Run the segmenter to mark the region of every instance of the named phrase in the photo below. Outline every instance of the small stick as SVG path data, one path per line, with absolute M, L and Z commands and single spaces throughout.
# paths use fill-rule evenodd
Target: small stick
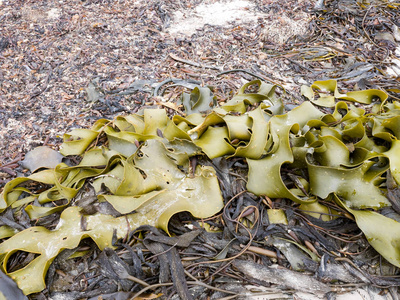
M 173 60 L 197 67 L 204 68 L 212 69 L 221 71 L 221 69 L 222 68 L 213 66 L 200 64 L 192 61 L 183 59 L 177 56 L 172 53 L 169 54 L 169 55 Z

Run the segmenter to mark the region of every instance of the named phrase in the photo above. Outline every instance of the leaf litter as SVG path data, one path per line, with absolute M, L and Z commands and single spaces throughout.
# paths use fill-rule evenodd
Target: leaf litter
M 86 217 L 102 214 L 116 218 L 126 215 L 106 200 L 119 189 L 126 170 L 138 169 L 144 181 L 149 179 L 144 169 L 136 166 L 136 161 L 126 159 L 145 148 L 148 140 L 164 141 L 177 133 L 182 140 L 191 140 L 203 150 L 187 158 L 186 167 L 176 166 L 186 176 L 195 176 L 196 165 L 214 168 L 226 204 L 222 216 L 196 223 L 190 215 L 180 214 L 172 219 L 168 230 L 175 238 L 198 226 L 215 232 L 198 235 L 189 245 L 178 244 L 151 228 L 145 228 L 134 234 L 118 236 L 118 231 L 111 236 L 111 244 L 117 248 L 104 250 L 106 257 L 101 262 L 98 248 L 87 239 L 83 239 L 77 248 L 62 251 L 50 265 L 48 278 L 55 278 L 56 282 L 43 292 L 29 296 L 62 295 L 72 298 L 89 297 L 101 294 L 111 297 L 132 297 L 139 287 L 130 287 L 125 276 L 119 277 L 114 270 L 122 265 L 112 251 L 116 252 L 131 275 L 152 284 L 163 283 L 150 297 L 177 293 L 182 298 L 189 297 L 188 289 L 195 299 L 207 292 L 215 297 L 249 293 L 237 279 L 237 268 L 230 263 L 237 255 L 249 259 L 256 253 L 256 264 L 267 266 L 277 264 L 290 269 L 295 262 L 286 258 L 281 239 L 289 240 L 302 254 L 303 267 L 296 263 L 296 267 L 316 275 L 319 281 L 338 287 L 337 281 L 352 283 L 350 291 L 364 284 L 389 287 L 396 286 L 396 268 L 376 258 L 376 253 L 360 235 L 359 226 L 367 235 L 371 235 L 369 222 L 363 221 L 362 213 L 366 212 L 369 218 L 397 219 L 395 208 L 397 186 L 390 183 L 397 156 L 396 130 L 395 105 L 389 106 L 396 97 L 396 81 L 390 78 L 390 64 L 378 64 L 384 59 L 381 35 L 374 41 L 374 34 L 385 29 L 379 22 L 390 19 L 396 9 L 377 3 L 362 9 L 353 9 L 352 3 L 340 2 L 337 10 L 333 8 L 336 2 L 323 7 L 318 13 L 314 28 L 333 31 L 336 41 L 335 46 L 314 44 L 307 49 L 301 36 L 279 45 L 266 38 L 263 51 L 258 57 L 264 61 L 258 65 L 251 56 L 245 58 L 246 65 L 225 65 L 229 69 L 236 69 L 217 80 L 208 78 L 208 83 L 222 107 L 240 86 L 240 75 L 249 80 L 255 75 L 285 84 L 289 95 L 276 91 L 283 103 L 266 94 L 243 102 L 244 89 L 253 89 L 252 94 L 259 94 L 261 83 L 248 84 L 222 111 L 217 107 L 208 119 L 204 114 L 190 118 L 182 113 L 178 103 L 167 101 L 180 96 L 182 88 L 177 85 L 163 85 L 162 96 L 145 105 L 156 103 L 167 109 L 168 120 L 181 126 L 164 128 L 165 117 L 158 120 L 156 127 L 144 129 L 140 123 L 145 119 L 144 113 L 133 120 L 126 120 L 126 115 L 116 119 L 119 107 L 114 105 L 112 81 L 91 81 L 97 94 L 89 104 L 112 117 L 99 122 L 90 130 L 77 130 L 66 136 L 64 146 L 78 144 L 79 148 L 59 169 L 43 173 L 45 180 L 37 181 L 37 176 L 15 187 L 12 197 L 13 204 L 2 213 L 5 237 L 36 224 L 55 231 L 61 211 L 70 206 L 79 207 L 83 216 L 80 231 L 89 231 Z M 249 160 L 271 166 L 267 156 L 277 155 L 278 161 L 272 167 L 276 175 L 274 181 L 282 191 L 273 191 L 280 196 L 258 197 L 245 191 Z M 348 94 L 355 82 L 357 89 L 385 89 L 391 98 L 389 102 L 378 96 L 385 104 L 378 109 L 374 103 L 361 107 L 335 95 L 335 89 L 312 87 L 311 81 L 342 77 L 340 95 Z M 321 116 L 309 119 L 302 114 L 309 109 L 293 109 L 302 101 L 290 87 L 299 86 L 305 80 L 317 103 L 327 95 L 333 98 L 328 106 L 321 107 Z M 140 97 L 148 93 L 157 81 L 150 80 L 144 83 L 121 86 L 116 97 Z M 38 258 L 38 254 L 20 251 L 11 256 L 7 269 L 16 271 Z M 395 236 L 381 235 L 378 240 L 370 239 L 370 243 L 388 259 L 395 262 L 395 253 L 379 245 L 389 243 L 396 247 Z M 204 67 L 203 63 L 184 52 L 177 52 L 170 62 L 180 66 Z M 363 50 L 363 46 L 345 44 L 361 34 L 365 37 L 366 45 L 381 46 L 377 52 Z M 231 31 L 234 43 L 250 43 L 240 29 Z M 219 32 L 220 28 L 204 26 L 197 41 Z M 352 25 L 341 40 L 340 21 L 349 18 Z M 276 74 L 271 64 L 283 62 L 291 67 Z M 168 286 L 187 275 L 188 287 L 176 285 L 173 290 Z M 355 185 L 363 185 L 369 189 L 355 196 L 350 188 Z M 76 270 L 88 279 L 84 293 L 78 279 Z M 185 254 L 171 253 L 181 245 L 180 251 L 201 256 L 185 260 Z M 211 285 L 205 286 L 193 279 L 217 278 Z M 325 178 L 326 172 L 333 172 L 329 187 L 317 178 Z M 271 210 L 285 213 L 276 221 L 270 222 Z M 268 293 L 282 296 L 282 287 L 278 288 L 273 284 Z M 283 105 L 294 113 L 274 119 L 274 115 L 281 115 Z M 338 177 L 357 179 L 342 187 Z M 159 178 L 154 193 L 169 184 Z M 15 169 L 13 160 L 22 159 L 14 156 L 9 160 L 11 168 L 5 170 L 11 173 Z M 161 19 L 168 11 L 164 6 L 157 8 Z M 392 58 L 391 39 L 387 39 L 388 58 Z M 175 41 L 190 48 L 188 37 Z M 61 262 L 63 258 L 77 265 L 72 269 Z M 274 4 L 259 8 L 277 12 Z M 356 285 L 345 272 L 353 273 L 358 280 Z M 230 55 L 244 56 L 232 47 Z M 267 139 L 256 139 L 251 136 L 265 134 Z M 246 277 L 252 283 L 259 283 L 259 278 Z M 183 157 L 179 156 L 168 157 L 175 163 Z M 302 116 L 298 124 L 290 116 Z M 364 203 L 370 192 L 373 196 L 369 203 Z M 261 186 L 261 193 L 273 189 Z M 132 124 L 132 128 L 124 127 L 124 121 Z M 282 151 L 286 144 L 292 152 Z M 357 220 L 358 226 L 352 221 L 351 213 Z M 283 57 L 273 52 L 277 47 Z M 293 78 L 292 83 L 280 74 Z M 103 149 L 92 152 L 99 144 Z M 93 168 L 89 161 L 99 162 Z M 313 148 L 315 153 L 307 153 L 308 148 Z M 382 19 L 376 20 L 378 10 Z M 308 67 L 318 71 L 306 72 Z M 344 55 L 341 49 L 351 51 Z M 151 294 L 151 288 L 142 292 Z M 177 262 L 182 259 L 183 269 Z M 89 145 L 90 150 L 81 155 Z

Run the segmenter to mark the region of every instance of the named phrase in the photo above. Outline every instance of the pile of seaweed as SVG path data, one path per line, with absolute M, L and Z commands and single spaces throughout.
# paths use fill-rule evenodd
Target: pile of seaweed
M 390 100 L 384 91 L 372 89 L 340 93 L 335 80 L 318 81 L 301 89 L 306 101 L 296 107 L 285 107 L 282 100 L 285 91 L 279 86 L 257 80 L 246 83 L 227 103 L 219 105 L 210 88 L 198 86 L 181 97 L 182 114 L 177 105 L 173 116 L 164 109 L 142 109 L 139 113 L 97 120 L 91 129 L 75 129 L 65 135 L 59 155 L 42 146 L 25 159 L 33 174 L 17 178 L 7 183 L 1 195 L 0 259 L 3 272 L 13 279 L 24 294 L 36 300 L 61 295 L 76 299 L 101 296 L 105 299 L 154 299 L 160 297 L 188 299 L 230 299 L 241 296 L 264 295 L 286 298 L 299 291 L 322 295 L 374 285 L 387 288 L 395 294 L 400 281 L 397 275 L 400 267 L 400 210 L 399 201 L 400 163 L 400 102 Z M 48 168 L 45 162 L 53 159 L 58 162 L 54 168 Z

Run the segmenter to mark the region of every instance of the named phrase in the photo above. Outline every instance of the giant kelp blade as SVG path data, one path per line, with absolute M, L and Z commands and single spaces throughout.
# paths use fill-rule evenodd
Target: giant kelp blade
M 228 131 L 226 127 L 208 127 L 204 134 L 201 137 L 201 138 L 195 141 L 195 144 L 200 147 L 207 156 L 211 159 L 222 156 L 232 154 L 236 151 L 235 150 L 228 141 L 229 136 Z
M 249 82 L 242 86 L 234 96 L 234 97 L 221 107 L 223 109 L 228 112 L 234 112 L 245 113 L 249 105 L 253 105 L 261 102 L 265 100 L 271 100 L 273 106 L 278 104 L 274 97 L 275 85 L 271 85 L 266 83 L 259 80 L 255 80 Z M 246 93 L 247 88 L 254 85 L 258 86 L 257 91 L 253 93 Z
M 216 99 L 209 88 L 206 87 L 196 86 L 191 92 L 190 94 L 186 93 L 182 94 L 181 101 L 185 109 L 186 114 L 199 113 L 205 113 L 211 110 L 216 103 Z
M 145 172 L 148 179 L 151 178 L 160 191 L 151 201 L 146 201 L 138 210 L 138 212 L 151 215 L 158 216 L 157 225 L 161 228 L 168 232 L 168 221 L 173 214 L 183 211 L 189 211 L 196 217 L 204 217 L 204 215 L 213 215 L 223 208 L 223 200 L 214 168 L 203 166 L 198 166 L 193 174 L 189 174 L 189 162 L 187 154 L 183 152 L 179 153 L 177 150 L 190 150 L 190 148 L 179 146 L 174 149 L 169 149 L 169 144 L 165 145 L 161 142 L 156 140 L 149 140 L 146 146 L 142 148 L 143 154 L 139 154 L 134 158 L 136 166 Z M 181 169 L 175 162 L 181 160 Z M 186 161 L 180 159 L 176 156 L 186 157 Z M 187 173 L 182 172 L 182 167 Z
M 372 89 L 359 91 L 352 91 L 345 94 L 340 93 L 338 89 L 336 80 L 330 79 L 332 80 L 319 81 L 315 81 L 311 86 L 307 86 L 303 85 L 301 88 L 302 95 L 309 99 L 313 103 L 319 106 L 326 107 L 335 107 L 335 100 L 344 100 L 366 104 L 371 104 L 373 100 L 378 99 L 383 103 L 387 100 L 388 96 L 385 92 L 376 89 Z M 319 96 L 318 98 L 314 97 L 316 92 Z
M 89 216 L 80 214 L 80 208 L 63 205 L 51 207 L 28 206 L 26 210 L 32 218 L 38 218 L 58 211 L 62 211 L 59 223 L 55 230 L 48 230 L 43 227 L 32 227 L 16 234 L 0 245 L 0 255 L 3 259 L 3 268 L 7 273 L 7 262 L 13 253 L 17 251 L 23 251 L 40 255 L 25 267 L 9 274 L 26 294 L 38 292 L 45 288 L 44 278 L 49 266 L 54 259 L 62 250 L 75 248 L 83 238 L 91 237 L 101 250 L 105 247 L 111 247 L 113 233 L 116 229 L 118 239 L 126 236 L 129 231 L 142 225 L 151 225 L 164 229 L 167 233 L 169 219 L 175 214 L 182 211 L 188 211 L 196 217 L 209 217 L 221 210 L 223 206 L 223 201 L 217 177 L 214 168 L 199 165 L 193 174 L 188 173 L 189 155 L 195 155 L 199 150 L 195 145 L 189 146 L 189 142 L 179 141 L 168 142 L 164 140 L 167 146 L 161 141 L 157 139 L 152 139 L 147 141 L 136 156 L 126 160 L 122 157 L 112 156 L 108 158 L 114 160 L 114 167 L 98 179 L 115 193 L 108 195 L 98 195 L 100 201 L 107 201 L 125 217 L 115 218 L 109 215 L 97 214 Z M 58 178 L 55 173 L 69 171 L 64 181 L 71 182 L 67 177 L 78 168 L 60 165 L 50 174 L 43 172 L 36 173 L 33 177 L 39 181 L 39 175 L 53 175 L 52 182 L 60 193 L 64 194 L 64 198 L 70 199 L 75 190 L 63 185 L 53 178 Z M 94 163 L 104 163 L 105 155 L 100 155 L 99 150 L 93 149 L 87 153 L 94 159 Z M 86 220 L 86 228 L 82 228 L 82 219 Z M 89 161 L 82 160 L 84 169 Z M 177 161 L 186 172 L 178 168 Z M 18 184 L 25 181 L 15 181 Z M 145 174 L 145 179 L 141 172 Z
M 250 141 L 244 146 L 239 146 L 236 150 L 234 156 L 245 157 L 252 159 L 258 159 L 267 152 L 269 147 L 272 143 L 272 139 L 268 139 L 269 131 L 269 123 L 265 119 L 265 114 L 262 110 L 260 105 L 257 109 L 252 111 L 247 114 L 252 121 Z
M 130 225 L 134 228 L 140 224 L 135 224 L 133 219 L 123 217 L 119 218 L 114 218 L 111 216 L 98 214 L 86 217 L 87 226 L 86 230 L 82 229 L 81 220 L 86 216 L 81 215 L 78 207 L 71 207 L 64 210 L 61 215 L 59 224 L 54 230 L 50 231 L 43 227 L 31 227 L 19 233 L 5 241 L 0 245 L 0 253 L 3 257 L 2 264 L 2 268 L 7 272 L 7 263 L 12 254 L 19 250 L 32 253 L 39 254 L 36 258 L 23 268 L 8 274 L 14 279 L 26 295 L 40 291 L 45 288 L 45 283 L 44 278 L 48 268 L 56 256 L 64 249 L 72 249 L 78 246 L 82 238 L 91 237 L 102 250 L 107 246 L 111 246 L 113 231 L 116 230 L 118 237 L 122 237 L 129 232 Z
M 288 163 L 292 163 L 294 158 L 290 145 L 289 134 L 292 130 L 297 131 L 304 126 L 308 120 L 318 118 L 322 116 L 321 112 L 313 107 L 309 102 L 305 102 L 299 107 L 293 110 L 285 115 L 275 116 L 269 122 L 272 141 L 274 145 L 273 150 L 265 157 L 257 160 L 249 159 L 247 160 L 249 167 L 248 182 L 247 186 L 248 190 L 258 195 L 266 195 L 272 198 L 277 198 L 284 197 L 300 203 L 315 201 L 314 199 L 300 198 L 292 193 L 285 185 L 281 177 L 281 169 L 283 164 Z
M 350 207 L 357 208 L 373 208 L 378 209 L 391 204 L 384 195 L 383 191 L 364 175 L 365 173 L 363 166 L 350 169 L 309 165 L 310 187 L 310 192 L 324 199 L 331 193 L 335 193 L 344 199 L 343 201 Z
M 19 185 L 31 181 L 35 181 L 46 184 L 55 184 L 54 170 L 49 169 L 47 170 L 40 171 L 31 175 L 27 177 L 18 177 L 11 181 L 6 184 L 0 196 L 0 212 L 6 208 L 14 203 L 18 198 L 12 197 L 16 195 L 20 196 L 21 192 L 16 189 Z
M 106 125 L 110 123 L 110 121 L 106 119 L 100 119 L 94 123 L 91 129 L 74 129 L 68 133 L 64 134 L 63 138 L 64 142 L 62 144 L 60 148 L 60 153 L 65 156 L 72 155 L 80 155 L 84 153 L 92 142 L 96 139 L 101 131 Z
M 133 212 L 145 203 L 151 200 L 155 197 L 161 193 L 166 192 L 162 190 L 163 191 L 154 191 L 141 195 L 128 196 L 106 195 L 98 195 L 99 200 L 108 201 L 116 210 L 122 214 L 127 214 Z
M 384 155 L 388 157 L 390 161 L 390 168 L 392 175 L 396 181 L 399 186 L 400 184 L 400 140 L 396 140 L 392 142 L 392 145 L 389 151 L 385 152 Z
M 342 203 L 343 202 L 336 197 L 336 201 L 347 209 L 355 218 L 357 224 L 364 234 L 372 247 L 387 260 L 392 264 L 400 268 L 400 223 L 392 219 L 373 211 L 351 209 Z
M 230 140 L 238 139 L 239 140 L 249 140 L 251 135 L 249 130 L 252 122 L 251 121 L 250 117 L 248 115 L 244 114 L 245 115 L 238 116 L 228 115 L 224 116 L 224 120 L 227 125 L 229 133 L 229 136 Z
M 117 117 L 112 121 L 103 119 L 96 122 L 91 129 L 76 129 L 65 135 L 62 150 L 63 155 L 80 155 L 82 159 L 77 165 L 71 166 L 61 163 L 53 169 L 35 173 L 25 178 L 17 178 L 6 184 L 0 199 L 0 209 L 23 207 L 33 220 L 57 212 L 62 212 L 59 224 L 53 231 L 37 226 L 18 232 L 2 227 L 2 235 L 9 238 L 0 245 L 0 256 L 3 269 L 7 272 L 7 262 L 16 251 L 24 251 L 38 255 L 29 265 L 10 273 L 27 295 L 44 289 L 44 277 L 48 267 L 61 250 L 75 248 L 83 238 L 92 238 L 101 250 L 111 246 L 114 230 L 119 238 L 125 237 L 129 231 L 142 225 L 156 226 L 168 232 L 168 222 L 173 215 L 182 211 L 189 211 L 193 216 L 203 218 L 211 216 L 223 208 L 223 200 L 215 169 L 208 166 L 196 165 L 195 161 L 217 158 L 243 157 L 249 167 L 247 190 L 257 195 L 264 195 L 270 198 L 286 198 L 301 204 L 301 208 L 314 211 L 312 217 L 328 213 L 327 208 L 318 203 L 318 198 L 327 199 L 338 196 L 354 216 L 374 248 L 395 265 L 399 266 L 399 250 L 398 223 L 375 212 L 352 209 L 377 209 L 391 204 L 386 197 L 385 176 L 389 169 L 398 185 L 400 178 L 400 143 L 400 104 L 386 102 L 387 96 L 384 92 L 374 90 L 339 93 L 336 80 L 316 82 L 310 88 L 302 87 L 303 94 L 311 100 L 284 114 L 274 86 L 257 81 L 249 82 L 226 104 L 205 114 L 214 98 L 208 88 L 197 88 L 189 95 L 183 97 L 191 113 L 185 117 L 176 115 L 170 120 L 163 109 L 146 109 L 137 114 Z M 83 214 L 78 207 L 69 207 L 87 179 L 91 179 L 99 202 L 107 201 L 113 208 L 113 216 L 97 213 L 90 215 Z M 368 103 L 378 97 L 382 103 L 369 112 L 343 101 L 333 104 L 339 99 Z M 311 102 L 321 105 L 324 100 L 334 108 L 330 114 L 321 113 Z M 393 227 L 396 232 L 383 233 L 384 227 Z M 378 221 L 385 226 L 371 226 Z M 315 92 L 320 94 L 316 101 Z
M 64 156 L 71 155 L 79 155 L 83 153 L 87 148 L 95 139 L 98 135 L 98 132 L 88 129 L 75 129 L 69 133 L 64 135 L 64 142 L 61 147 L 60 151 Z
M 163 191 L 154 191 L 132 199 L 132 196 L 114 196 L 102 195 L 103 199 L 109 201 L 118 210 L 122 213 L 135 212 L 124 217 L 117 218 L 107 215 L 98 214 L 90 216 L 81 215 L 78 207 L 72 207 L 65 209 L 62 213 L 59 224 L 55 230 L 51 231 L 41 227 L 32 227 L 21 232 L 8 239 L 0 245 L 0 254 L 3 258 L 3 269 L 7 269 L 7 262 L 11 255 L 19 250 L 40 255 L 25 267 L 9 274 L 14 279 L 25 294 L 29 294 L 41 291 L 45 288 L 44 278 L 49 266 L 54 259 L 62 250 L 75 248 L 84 237 L 91 237 L 101 249 L 107 246 L 111 248 L 112 236 L 115 229 L 119 238 L 126 236 L 132 228 L 136 228 L 142 225 L 150 225 L 159 227 L 168 232 L 168 222 L 172 215 L 182 211 L 188 211 L 197 217 L 209 217 L 221 210 L 223 206 L 222 198 L 215 172 L 211 167 L 198 167 L 193 178 L 186 177 L 175 189 Z M 82 218 L 86 219 L 87 228 L 83 229 L 81 225 Z M 131 200 L 139 200 L 135 203 Z

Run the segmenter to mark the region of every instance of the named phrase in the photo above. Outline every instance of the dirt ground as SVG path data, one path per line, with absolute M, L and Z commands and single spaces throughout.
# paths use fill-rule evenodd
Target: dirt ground
M 88 128 L 98 119 L 137 112 L 140 107 L 158 105 L 169 108 L 162 103 L 176 101 L 184 88 L 159 84 L 162 94 L 155 95 L 154 90 L 160 82 L 171 78 L 189 80 L 213 87 L 219 102 L 224 103 L 245 82 L 257 78 L 283 86 L 287 90 L 286 105 L 296 105 L 303 101 L 299 86 L 318 80 L 334 78 L 339 80 L 339 86 L 342 91 L 369 88 L 385 89 L 393 99 L 400 99 L 400 21 L 399 8 L 394 2 L 372 1 L 369 6 L 350 0 L 317 1 L 307 0 L 276 1 L 272 0 L 231 1 L 201 0 L 132 1 L 88 0 L 34 1 L 0 0 L 0 190 L 9 180 L 28 172 L 19 164 L 27 152 L 40 145 L 47 145 L 57 150 L 62 140 L 62 134 L 74 128 Z

